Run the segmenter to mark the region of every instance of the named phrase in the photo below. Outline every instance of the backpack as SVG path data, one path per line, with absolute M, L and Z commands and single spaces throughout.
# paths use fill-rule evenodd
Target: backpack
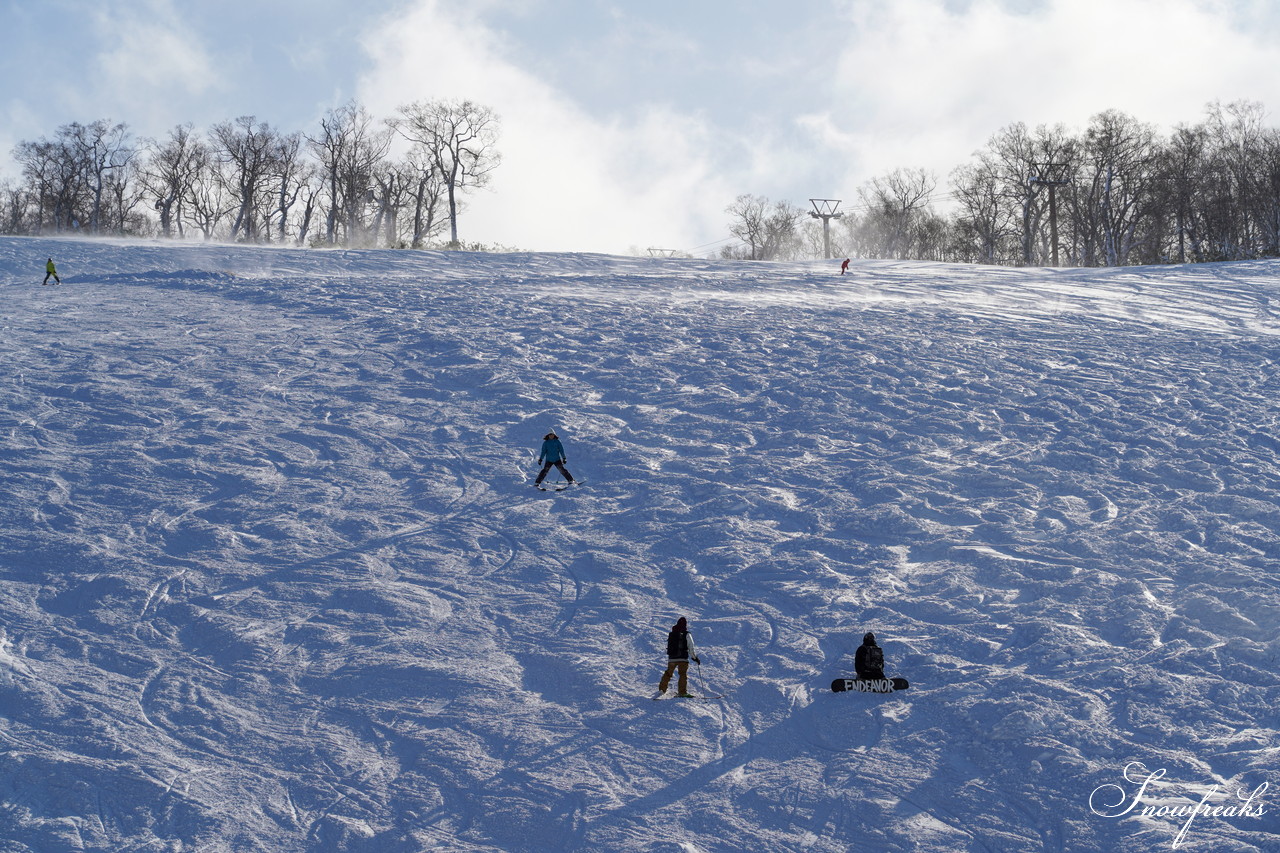
M 667 641 L 667 655 L 669 659 L 688 659 L 688 632 L 676 631 L 673 630 L 669 633 Z
M 883 670 L 884 661 L 883 652 L 881 648 L 877 646 L 868 647 L 865 662 L 868 669 L 879 670 Z

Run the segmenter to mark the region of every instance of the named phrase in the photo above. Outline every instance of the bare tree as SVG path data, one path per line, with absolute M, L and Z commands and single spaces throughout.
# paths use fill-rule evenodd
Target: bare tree
M 32 189 L 36 200 L 36 233 L 40 233 L 46 225 L 58 231 L 79 228 L 88 196 L 88 186 L 83 162 L 67 139 L 68 126 L 60 129 L 54 140 L 41 139 L 34 142 L 23 141 L 15 148 L 14 157 L 22 167 L 24 178 Z
M 0 187 L 0 233 L 9 234 L 18 234 L 29 233 L 28 210 L 30 202 L 29 192 L 20 186 L 15 186 L 7 180 Z
M 145 189 L 138 178 L 138 165 L 135 158 L 121 168 L 110 172 L 106 179 L 104 193 L 109 203 L 105 207 L 104 215 L 110 215 L 110 227 L 115 233 L 122 234 L 149 235 L 154 233 L 154 224 L 145 214 L 136 212 L 145 195 Z
M 730 226 L 730 232 L 745 244 L 748 250 L 747 260 L 771 260 L 779 258 L 797 236 L 804 211 L 784 201 L 773 203 L 764 197 L 747 194 L 739 195 L 725 210 L 733 217 Z
M 233 121 L 216 124 L 212 129 L 214 152 L 223 167 L 217 172 L 225 181 L 224 187 L 236 202 L 236 213 L 229 236 L 234 240 L 243 238 L 248 241 L 256 241 L 260 238 L 261 218 L 261 198 L 274 165 L 280 135 L 265 122 L 257 122 L 255 116 L 242 116 Z
M 1031 180 L 1037 157 L 1037 145 L 1024 123 L 1017 122 L 1000 130 L 988 141 L 987 148 L 980 156 L 983 168 L 980 174 L 995 184 L 995 193 L 1006 201 L 1008 215 L 1017 215 L 1016 230 L 1020 237 L 1019 261 L 1024 264 L 1032 264 L 1035 226 L 1038 215 L 1037 197 Z
M 344 107 L 332 110 L 321 119 L 319 132 L 315 137 L 307 136 L 313 154 L 317 157 L 328 195 L 328 210 L 326 220 L 325 241 L 332 246 L 337 242 L 338 222 L 343 201 L 342 163 L 346 157 L 346 150 L 350 146 L 347 114 L 354 109 L 354 104 L 349 104 Z
M 1189 259 L 1202 260 L 1204 252 L 1202 218 L 1197 201 L 1203 191 L 1209 137 L 1203 126 L 1179 125 L 1159 152 L 1157 183 L 1172 221 L 1170 239 L 1174 259 L 1181 263 Z
M 192 196 L 195 184 L 202 172 L 209 168 L 209 150 L 196 134 L 190 123 L 174 127 L 163 144 L 152 139 L 145 144 L 149 155 L 141 173 L 143 184 L 153 200 L 153 207 L 159 215 L 161 237 L 173 237 L 175 229 L 179 237 L 184 236 L 183 203 Z
M 218 236 L 225 220 L 238 208 L 238 201 L 225 190 L 230 180 L 219 173 L 229 167 L 216 161 L 210 151 L 203 154 L 204 162 L 195 172 L 188 196 L 184 200 L 184 207 L 191 221 L 201 232 L 204 239 L 211 240 Z
M 1157 145 L 1154 129 L 1119 111 L 1108 110 L 1093 117 L 1083 139 L 1070 197 L 1083 252 L 1080 262 L 1086 265 L 1104 264 L 1113 266 L 1127 263 L 1138 242 L 1138 237 L 1152 197 Z
M 500 162 L 500 156 L 496 149 L 498 133 L 498 118 L 491 109 L 470 101 L 439 101 L 417 102 L 399 108 L 400 117 L 392 121 L 392 125 L 405 138 L 421 146 L 441 180 L 447 196 L 451 247 L 459 247 L 457 222 L 461 195 L 469 189 L 484 186 Z
M 1024 124 L 1019 122 L 1008 126 L 995 134 L 979 157 L 985 179 L 995 182 L 997 195 L 1002 199 L 1008 227 L 1013 227 L 1020 238 L 1017 262 L 1024 264 L 1034 263 L 1048 254 L 1049 236 L 1046 232 L 1047 200 L 1038 182 L 1048 168 L 1067 174 L 1075 167 L 1075 140 L 1062 125 L 1037 127 L 1033 133 Z
M 951 183 L 953 194 L 961 209 L 957 224 L 971 235 L 971 243 L 974 249 L 974 260 L 980 263 L 993 264 L 1003 261 L 1008 255 L 1008 247 L 1015 234 L 1013 211 L 1014 203 L 1002 192 L 995 166 L 986 157 L 977 163 L 959 167 L 952 174 Z
M 125 183 L 125 173 L 136 152 L 130 142 L 127 126 L 122 123 L 112 124 L 106 120 L 97 120 L 85 126 L 75 122 L 60 129 L 59 134 L 64 140 L 63 149 L 71 159 L 74 168 L 80 170 L 90 197 L 88 213 L 90 231 L 95 234 L 101 233 L 104 214 L 104 200 L 112 174 L 117 172 L 116 182 Z
M 1259 253 L 1264 256 L 1275 257 L 1280 255 L 1280 132 L 1275 129 L 1267 129 L 1261 142 L 1258 158 L 1259 166 L 1259 188 L 1257 213 L 1261 235 Z
M 1271 190 L 1272 183 L 1269 150 L 1275 132 L 1264 127 L 1265 109 L 1259 102 L 1237 101 L 1226 104 L 1216 102 L 1209 105 L 1205 125 L 1212 147 L 1208 179 L 1213 193 L 1221 202 L 1212 223 L 1221 234 L 1214 234 L 1213 241 L 1222 248 L 1218 253 L 1223 260 L 1255 257 L 1265 253 L 1271 241 L 1271 221 L 1275 214 L 1276 201 Z
M 927 210 L 936 186 L 936 179 L 925 169 L 898 169 L 885 176 L 875 178 L 857 191 L 867 211 L 862 220 L 862 227 L 868 234 L 876 256 L 894 258 L 911 257 L 914 251 L 913 236 Z
M 314 137 L 306 137 L 313 152 L 318 158 L 327 191 L 329 207 L 326 222 L 326 243 L 337 244 L 340 230 L 344 231 L 347 243 L 363 240 L 364 213 L 373 200 L 374 173 L 379 168 L 390 148 L 391 132 L 377 129 L 374 120 L 361 105 L 353 101 L 329 111 L 321 121 L 320 132 Z
M 754 260 L 762 259 L 764 255 L 764 247 L 767 239 L 766 232 L 769 202 L 767 198 L 743 193 L 737 197 L 733 203 L 726 208 L 726 212 L 731 215 L 730 233 L 744 243 L 748 249 L 747 259 Z
M 319 171 L 311 168 L 307 173 L 307 180 L 299 187 L 298 200 L 301 206 L 301 211 L 298 217 L 297 236 L 295 242 L 297 246 L 305 246 L 313 218 L 319 206 L 323 190 L 319 182 Z
M 17 145 L 13 153 L 14 158 L 21 167 L 24 180 L 35 200 L 35 217 L 33 233 L 41 233 L 46 222 L 46 212 L 53 212 L 51 225 L 55 228 L 62 227 L 58 215 L 58 198 L 61 191 L 58 172 L 59 161 L 55 154 L 56 146 L 45 139 L 36 142 L 24 141 Z
M 385 234 L 385 244 L 394 247 L 399 243 L 400 236 L 399 221 L 400 215 L 409 198 L 408 190 L 411 179 L 403 164 L 395 164 L 383 161 L 372 175 L 374 187 L 372 195 L 375 211 L 371 234 L 376 243 L 379 234 Z
M 267 180 L 271 189 L 268 215 L 273 222 L 277 240 L 282 243 L 286 242 L 291 211 L 309 183 L 314 167 L 303 159 L 301 134 L 295 133 L 286 135 L 277 135 L 270 159 Z
M 410 236 L 410 244 L 412 248 L 418 249 L 423 247 L 427 239 L 439 232 L 443 226 L 444 220 L 439 218 L 440 206 L 445 194 L 442 181 L 432 162 L 422 146 L 415 146 L 409 153 L 404 165 L 405 173 L 409 181 L 407 189 L 413 205 Z

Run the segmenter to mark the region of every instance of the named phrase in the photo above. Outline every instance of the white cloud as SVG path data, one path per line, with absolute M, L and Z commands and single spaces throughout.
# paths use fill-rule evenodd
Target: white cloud
M 471 98 L 493 107 L 503 119 L 503 161 L 491 189 L 475 195 L 462 226 L 465 238 L 526 247 L 623 250 L 630 246 L 683 246 L 720 239 L 728 229 L 724 207 L 739 193 L 752 192 L 802 203 L 810 194 L 853 198 L 856 187 L 897 167 L 929 167 L 943 180 L 1000 129 L 1015 121 L 1083 128 L 1093 114 L 1115 107 L 1162 128 L 1199 120 L 1208 101 L 1246 98 L 1280 104 L 1280 80 L 1271 73 L 1280 57 L 1275 41 L 1245 30 L 1245 7 L 1206 0 L 957 0 L 848 0 L 837 6 L 833 25 L 848 29 L 835 58 L 824 66 L 810 32 L 779 41 L 766 73 L 754 79 L 741 67 L 743 94 L 797 82 L 827 94 L 788 114 L 786 104 L 739 118 L 721 113 L 718 126 L 700 114 L 633 100 L 627 57 L 651 56 L 674 41 L 661 27 L 631 27 L 603 38 L 626 38 L 629 50 L 577 55 L 594 55 L 616 103 L 591 111 L 548 82 L 562 66 L 554 55 L 520 68 L 503 49 L 503 34 L 480 23 L 479 13 L 435 0 L 414 0 L 406 14 L 385 21 L 365 44 L 376 65 L 361 83 L 361 97 L 377 115 L 390 115 L 401 102 L 436 97 Z M 676 38 L 684 51 L 717 51 L 715 42 L 683 33 Z M 694 91 L 707 83 L 692 67 L 681 80 Z M 520 26 L 519 16 L 505 16 L 505 26 Z M 797 57 L 812 58 L 812 66 L 795 65 Z M 637 40 L 654 40 L 649 54 Z
M 1208 101 L 1248 99 L 1280 104 L 1280 83 L 1274 75 L 1280 48 L 1239 29 L 1219 4 L 1189 0 L 1051 0 L 1020 11 L 990 0 L 959 5 L 943 0 L 851 0 L 846 7 L 851 36 L 837 66 L 834 100 L 846 108 L 806 117 L 807 125 L 850 159 L 849 181 L 858 183 L 899 166 L 925 166 L 945 178 L 950 169 L 964 162 L 998 130 L 1015 121 L 1081 128 L 1097 113 L 1113 107 L 1165 129 L 1177 123 L 1198 121 Z
M 221 76 L 195 32 L 183 22 L 169 0 L 149 0 L 133 3 L 31 4 L 6 37 L 12 42 L 5 57 L 18 70 L 10 75 L 11 95 L 0 108 L 0 177 L 18 178 L 18 170 L 10 155 L 17 142 L 53 135 L 59 127 L 71 122 L 86 123 L 101 119 L 125 122 L 135 134 L 157 134 L 177 123 L 200 118 L 201 97 L 218 86 Z
M 104 109 L 118 112 L 115 117 L 152 134 L 189 118 L 182 115 L 188 103 L 215 87 L 221 76 L 198 35 L 183 22 L 168 0 L 150 0 L 142 4 L 110 4 L 96 11 L 98 37 L 101 44 L 107 45 L 96 57 L 97 73 L 89 90 L 94 100 L 88 105 L 95 118 Z
M 503 160 L 489 188 L 475 192 L 459 222 L 460 239 L 542 250 L 593 250 L 619 252 L 651 246 L 682 248 L 724 236 L 724 207 L 734 194 L 713 171 L 715 133 L 695 116 L 682 115 L 656 105 L 621 104 L 612 117 L 593 117 L 533 74 L 503 59 L 500 36 L 472 18 L 459 16 L 433 0 L 418 0 L 407 12 L 386 20 L 364 40 L 375 66 L 360 81 L 360 99 L 375 115 L 392 116 L 398 106 L 417 100 L 441 98 L 471 99 L 494 109 L 501 119 L 500 149 Z

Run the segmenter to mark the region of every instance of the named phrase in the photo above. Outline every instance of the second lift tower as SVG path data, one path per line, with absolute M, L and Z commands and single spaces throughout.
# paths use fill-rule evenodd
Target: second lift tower
M 825 258 L 832 258 L 829 228 L 830 220 L 843 218 L 843 214 L 837 211 L 842 200 L 830 199 L 814 199 L 809 199 L 815 210 L 809 214 L 812 218 L 822 219 L 823 223 L 824 249 Z

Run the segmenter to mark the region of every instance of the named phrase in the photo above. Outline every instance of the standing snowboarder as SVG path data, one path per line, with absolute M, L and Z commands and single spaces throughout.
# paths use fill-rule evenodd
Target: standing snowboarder
M 877 644 L 873 633 L 869 632 L 864 635 L 863 643 L 857 650 L 855 654 L 855 668 L 858 680 L 885 679 L 883 670 L 884 662 L 883 651 Z
M 47 260 L 46 269 L 46 275 L 41 285 L 48 285 L 50 276 L 54 278 L 55 283 L 60 285 L 60 278 L 56 270 L 55 264 L 51 257 Z
M 540 486 L 546 476 L 552 467 L 556 467 L 571 486 L 575 481 L 564 465 L 567 459 L 563 446 L 555 432 L 551 431 L 545 436 L 537 462 L 544 464 L 535 481 L 535 486 Z
M 846 258 L 842 263 L 841 268 L 841 275 L 846 275 L 847 271 L 850 264 L 850 259 Z
M 681 698 L 693 698 L 688 692 L 688 669 L 690 660 L 700 664 L 700 660 L 696 655 L 693 641 L 688 629 L 686 617 L 680 617 L 668 635 L 667 644 L 668 665 L 660 681 L 658 690 L 659 695 L 666 692 L 673 673 L 678 671 L 677 695 Z

